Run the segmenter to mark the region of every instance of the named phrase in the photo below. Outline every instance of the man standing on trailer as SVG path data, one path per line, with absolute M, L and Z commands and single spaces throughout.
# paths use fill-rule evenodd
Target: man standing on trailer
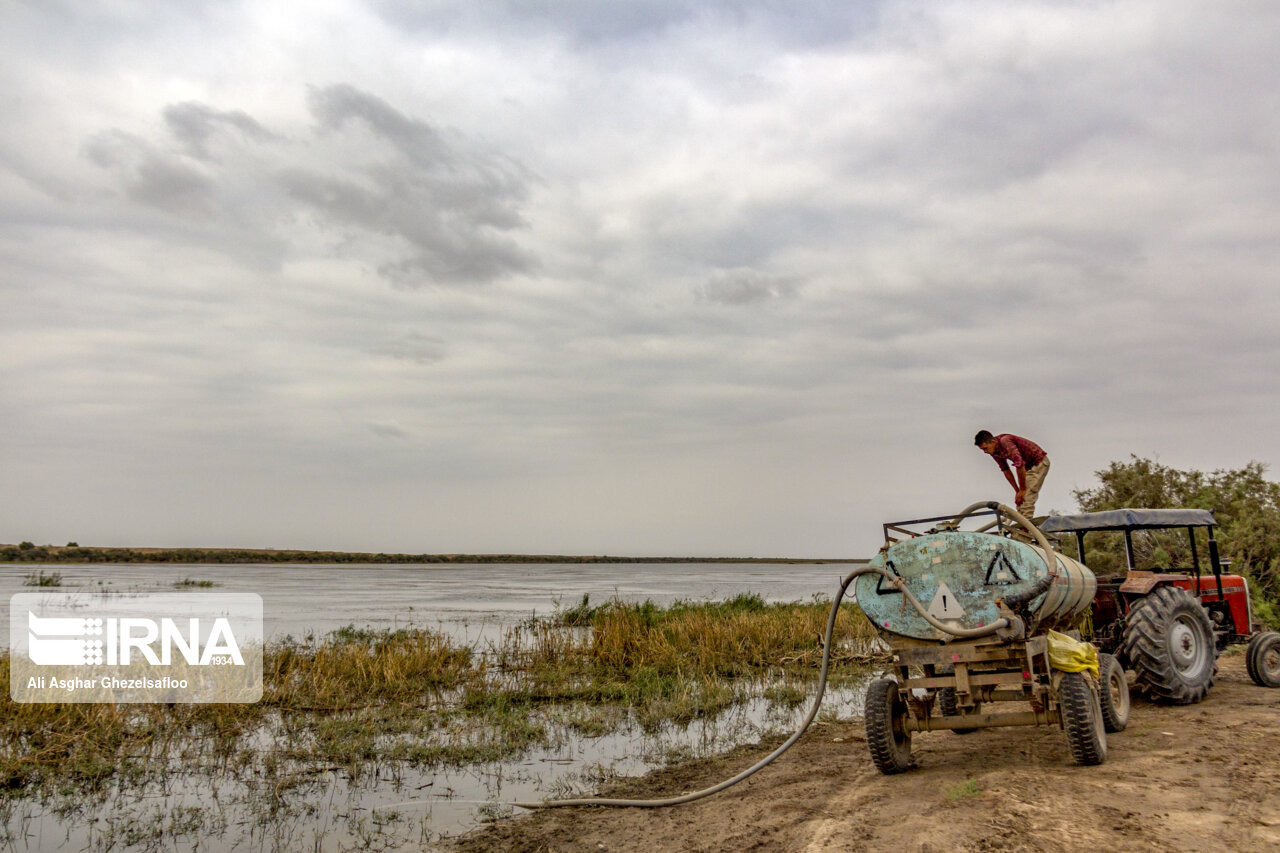
M 992 456 L 1015 491 L 1016 509 L 1030 521 L 1034 513 L 1035 504 L 1050 466 L 1050 462 L 1045 451 L 1035 443 L 1025 438 L 1011 434 L 994 435 L 985 429 L 975 435 L 974 443 L 986 453 Z

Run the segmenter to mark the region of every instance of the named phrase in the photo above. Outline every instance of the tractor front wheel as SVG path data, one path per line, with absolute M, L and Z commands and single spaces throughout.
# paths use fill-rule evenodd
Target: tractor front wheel
M 1105 761 L 1107 753 L 1106 733 L 1100 701 L 1083 673 L 1062 673 L 1058 689 L 1063 725 L 1073 760 L 1080 765 L 1098 765 Z
M 1175 586 L 1161 586 L 1132 604 L 1127 617 L 1123 640 L 1124 652 L 1136 674 L 1138 682 L 1145 686 L 1152 700 L 1174 704 L 1188 704 L 1201 701 L 1212 686 L 1217 669 L 1215 640 L 1209 616 L 1198 600 L 1187 591 Z
M 907 708 L 900 695 L 898 682 L 891 679 L 879 679 L 871 683 L 866 694 L 864 713 L 867 744 L 876 767 L 884 774 L 893 774 L 903 772 L 911 767 L 911 734 L 905 727 Z
M 1280 686 L 1280 633 L 1272 632 L 1264 632 L 1256 635 L 1249 642 L 1246 653 L 1246 663 L 1248 672 L 1253 681 L 1260 686 L 1275 688 Z

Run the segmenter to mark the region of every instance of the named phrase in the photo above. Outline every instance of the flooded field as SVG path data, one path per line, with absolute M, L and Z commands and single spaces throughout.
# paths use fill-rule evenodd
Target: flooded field
M 90 794 L 73 785 L 36 798 L 13 790 L 0 804 L 0 850 L 291 850 L 428 849 L 490 817 L 510 813 L 510 802 L 588 792 L 613 775 L 631 775 L 684 758 L 715 754 L 769 732 L 790 730 L 804 714 L 812 687 L 803 677 L 766 677 L 748 691 L 725 696 L 690 718 L 658 724 L 624 707 L 571 701 L 537 704 L 512 715 L 511 730 L 530 744 L 497 758 L 438 762 L 411 760 L 432 739 L 483 740 L 489 730 L 466 717 L 435 731 L 407 732 L 399 722 L 365 744 L 362 760 L 317 761 L 314 741 L 325 736 L 357 743 L 369 733 L 340 728 L 351 720 L 325 719 L 301 730 L 288 711 L 268 711 L 245 738 L 202 737 L 149 745 Z M 718 601 L 749 593 L 769 602 L 809 601 L 832 593 L 849 567 L 837 565 L 745 565 L 699 564 L 619 565 L 574 564 L 527 566 L 43 566 L 43 572 L 60 574 L 61 589 L 96 594 L 178 588 L 257 593 L 263 597 L 265 632 L 269 638 L 316 638 L 349 625 L 378 634 L 415 626 L 441 633 L 485 660 L 530 626 L 587 601 Z M 847 674 L 828 695 L 823 715 L 848 716 L 859 703 L 860 674 Z M 28 567 L 0 566 L 0 589 L 21 593 Z M 439 699 L 452 705 L 472 701 L 456 691 Z M 482 701 L 506 700 L 500 690 Z M 557 627 L 561 634 L 583 630 Z

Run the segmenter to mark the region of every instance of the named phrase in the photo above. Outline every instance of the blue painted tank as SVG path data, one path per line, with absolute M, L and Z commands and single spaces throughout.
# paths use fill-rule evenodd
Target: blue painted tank
M 944 531 L 895 542 L 871 561 L 903 579 L 904 584 L 936 620 L 965 629 L 982 628 L 1000 618 L 996 600 L 1029 591 L 1050 573 L 1045 551 L 1041 547 L 989 533 L 966 531 Z M 1047 556 L 1057 564 L 1057 578 L 1047 591 L 1032 599 L 1028 606 L 1028 634 L 1068 627 L 1089 607 L 1097 588 L 1096 576 L 1083 564 L 1051 550 Z M 924 640 L 951 639 L 949 635 L 932 626 L 891 583 L 876 573 L 858 577 L 854 589 L 858 605 L 878 628 L 893 634 Z

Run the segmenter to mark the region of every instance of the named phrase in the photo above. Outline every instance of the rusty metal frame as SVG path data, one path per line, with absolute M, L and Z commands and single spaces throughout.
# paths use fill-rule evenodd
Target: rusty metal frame
M 903 725 L 906 731 L 924 731 L 1015 726 L 1063 726 L 1061 711 L 1057 698 L 1057 675 L 1049 665 L 1047 637 L 1042 635 L 1025 641 L 1008 643 L 985 641 L 941 645 L 920 641 L 895 646 L 893 662 L 899 673 L 899 690 L 908 710 Z M 943 716 L 937 701 L 937 691 L 952 687 L 956 692 L 958 715 Z M 1027 710 L 994 712 L 977 710 L 977 704 L 1027 702 Z M 912 674 L 912 668 L 920 670 L 924 674 Z M 915 695 L 918 689 L 925 691 L 923 696 Z M 952 672 L 938 671 L 949 666 Z
M 915 526 L 929 524 L 933 525 L 955 523 L 956 515 L 943 516 L 887 522 L 882 525 L 886 545 L 891 545 L 898 542 L 924 535 L 930 535 L 934 531 L 910 529 Z M 994 510 L 982 510 L 970 514 L 970 518 L 989 516 L 995 516 L 997 522 L 1001 522 L 1001 515 Z M 900 538 L 894 538 L 893 533 L 900 534 Z

